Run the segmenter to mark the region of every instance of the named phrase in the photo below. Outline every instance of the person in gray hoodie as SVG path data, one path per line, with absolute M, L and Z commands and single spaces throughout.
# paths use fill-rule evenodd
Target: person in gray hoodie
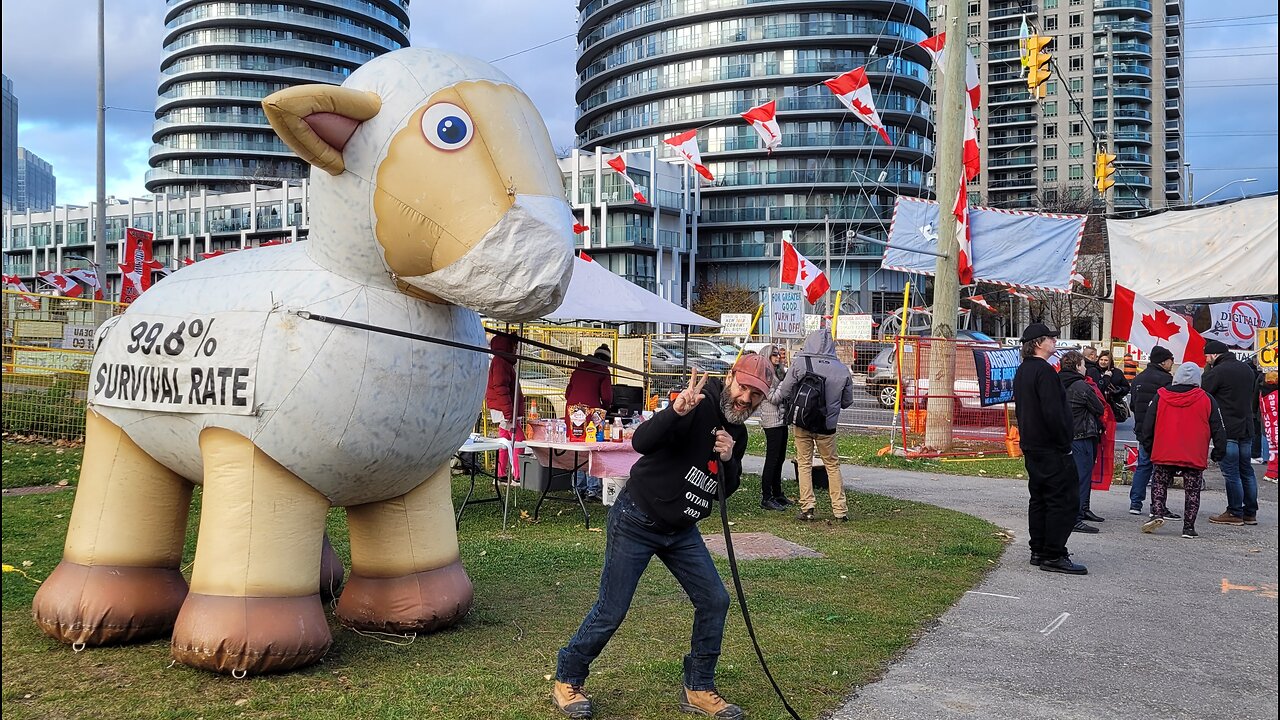
M 783 493 L 781 486 L 781 474 L 787 452 L 788 428 L 785 416 L 786 407 L 791 399 L 782 395 L 780 387 L 787 374 L 786 350 L 779 345 L 766 345 L 759 353 L 768 360 L 773 369 L 770 379 L 771 389 L 759 406 L 758 415 L 760 424 L 765 433 L 766 453 L 761 479 L 761 507 L 770 510 L 783 510 L 792 503 Z
M 828 476 L 828 489 L 831 499 L 833 516 L 840 521 L 848 521 L 848 516 L 836 446 L 836 431 L 841 409 L 852 406 L 854 396 L 852 378 L 848 367 L 836 357 L 834 342 L 828 329 L 817 329 L 807 336 L 802 351 L 795 356 L 787 376 L 778 389 L 780 397 L 794 400 L 797 388 L 805 375 L 812 373 L 822 377 L 825 393 L 826 427 L 821 429 L 795 428 L 795 442 L 800 492 L 800 512 L 797 519 L 804 521 L 814 521 L 816 504 L 812 479 L 812 464 L 815 451 L 821 457 Z

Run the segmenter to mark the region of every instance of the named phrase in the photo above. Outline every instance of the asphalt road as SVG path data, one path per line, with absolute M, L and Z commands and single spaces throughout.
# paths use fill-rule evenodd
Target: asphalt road
M 862 688 L 832 716 L 837 720 L 917 720 L 1059 718 L 1066 720 L 1192 719 L 1273 720 L 1277 717 L 1277 485 L 1260 480 L 1259 526 L 1244 527 L 1213 526 L 1207 520 L 1226 506 L 1220 473 L 1207 473 L 1197 540 L 1182 540 L 1178 523 L 1172 521 L 1154 535 L 1139 532 L 1144 516 L 1127 515 L 1127 488 L 1093 493 L 1092 508 L 1107 519 L 1098 535 L 1073 536 L 1069 544 L 1075 560 L 1089 566 L 1088 576 L 1067 576 L 1043 572 L 1027 563 L 1025 483 L 1014 480 L 979 478 L 847 467 L 844 476 L 848 488 L 939 505 L 988 519 L 1015 537 L 988 578 L 964 596 L 876 682 Z M 752 708 L 753 718 L 783 717 L 775 708 Z M 1170 491 L 1171 507 L 1181 512 L 1182 493 Z M 748 469 L 757 472 L 760 458 L 752 458 Z

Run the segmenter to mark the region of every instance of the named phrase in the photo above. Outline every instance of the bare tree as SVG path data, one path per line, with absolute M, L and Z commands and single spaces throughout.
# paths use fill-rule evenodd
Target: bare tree
M 704 317 L 715 319 L 724 313 L 752 313 L 757 309 L 758 303 L 755 292 L 745 287 L 716 281 L 698 285 L 695 289 L 696 297 L 691 310 Z

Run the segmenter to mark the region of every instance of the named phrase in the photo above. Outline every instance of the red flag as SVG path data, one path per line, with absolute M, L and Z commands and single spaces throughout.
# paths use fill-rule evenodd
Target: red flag
M 579 257 L 583 260 L 587 262 L 594 262 L 593 258 L 584 251 L 579 251 Z
M 76 298 L 81 296 L 83 292 L 83 288 L 78 285 L 73 278 L 65 274 L 47 270 L 37 271 L 37 274 L 42 281 L 56 289 L 59 295 L 65 297 Z
M 590 227 L 584 224 L 579 223 L 575 222 L 573 229 L 573 234 L 579 234 L 591 231 L 590 230 Z
M 771 100 L 763 104 L 755 107 L 742 114 L 743 118 L 750 124 L 760 137 L 765 148 L 770 152 L 782 144 L 782 139 L 779 124 L 776 118 L 776 101 Z
M 18 275 L 3 275 L 3 284 L 5 289 L 25 293 L 30 291 Z M 41 305 L 38 299 L 25 295 L 20 295 L 20 299 L 22 300 L 34 309 L 40 309 Z
M 886 143 L 893 145 L 876 110 L 864 67 L 859 67 L 823 82 L 849 110 L 865 123 L 877 131 Z
M 997 310 L 986 301 L 983 295 L 973 295 L 966 299 L 992 312 L 997 312 Z
M 697 142 L 697 130 L 693 129 L 665 139 L 664 143 L 671 146 L 694 167 L 699 174 L 709 181 L 714 181 L 714 176 L 702 163 Z
M 127 228 L 124 262 L 119 265 L 122 273 L 122 278 L 120 302 L 125 305 L 132 302 L 151 286 L 151 272 L 161 267 L 161 263 L 153 259 L 152 250 L 153 233 L 134 228 Z
M 810 304 L 814 304 L 831 288 L 826 275 L 796 250 L 793 244 L 782 239 L 783 253 L 781 279 L 783 283 L 798 285 L 802 287 Z
M 65 274 L 83 283 L 94 290 L 94 300 L 104 300 L 104 295 L 102 286 L 98 279 L 96 270 L 91 268 L 80 268 L 67 271 Z
M 966 54 L 966 89 L 969 96 L 971 109 L 975 110 L 979 107 L 981 98 L 981 90 L 976 61 L 971 52 Z M 941 71 L 945 55 L 945 47 L 946 33 L 944 32 L 922 41 L 918 45 L 930 54 L 936 67 Z
M 638 202 L 644 204 L 648 202 L 633 179 L 627 173 L 627 167 L 625 159 L 623 155 L 617 155 L 606 163 L 614 170 L 619 173 L 632 190 L 633 198 Z
M 1203 366 L 1205 361 L 1204 352 L 1204 338 L 1192 328 L 1190 323 L 1185 317 L 1139 295 L 1125 287 L 1116 284 L 1114 295 L 1112 334 L 1117 340 L 1124 340 L 1148 354 L 1158 345 L 1171 350 L 1175 363 L 1190 362 Z

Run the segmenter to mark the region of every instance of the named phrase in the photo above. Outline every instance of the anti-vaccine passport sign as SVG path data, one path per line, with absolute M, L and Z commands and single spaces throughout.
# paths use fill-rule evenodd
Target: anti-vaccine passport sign
M 174 413 L 222 413 L 238 415 L 253 415 L 258 356 L 267 317 L 266 313 L 218 312 L 183 317 L 129 313 L 111 319 L 100 328 L 90 382 L 90 402 L 105 406 Z

